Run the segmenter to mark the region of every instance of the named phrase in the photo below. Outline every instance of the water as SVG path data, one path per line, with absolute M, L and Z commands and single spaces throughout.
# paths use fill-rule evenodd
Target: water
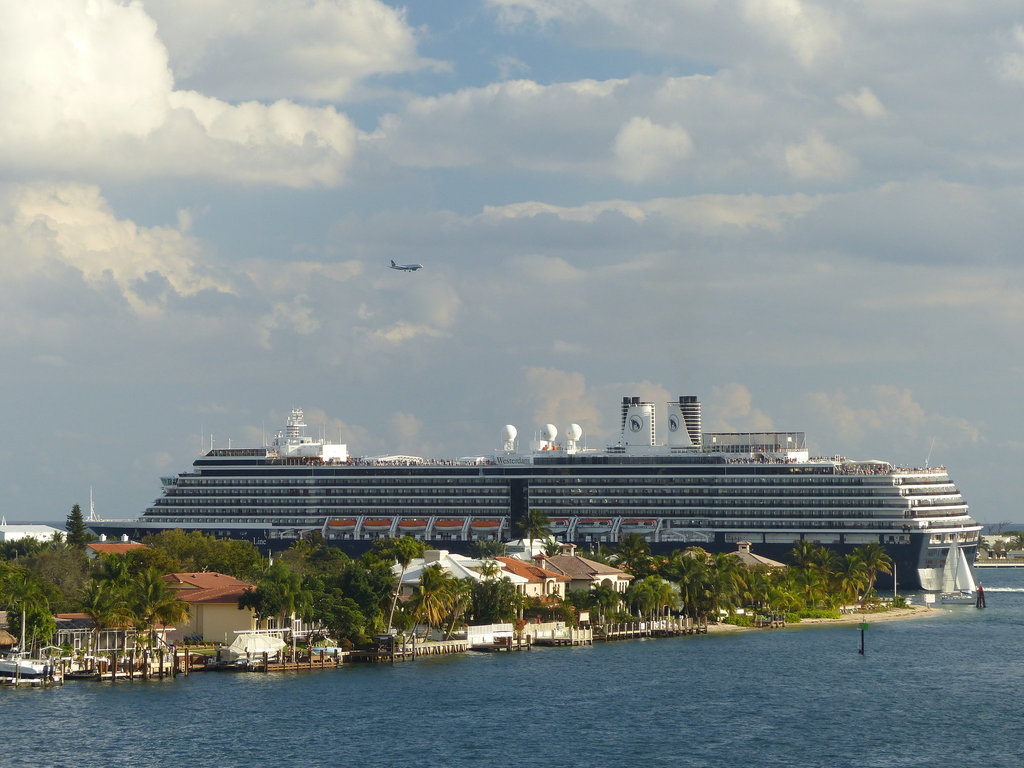
M 926 618 L 870 625 L 866 637 L 867 654 L 857 654 L 861 633 L 857 627 L 815 627 L 714 636 L 611 643 L 583 649 L 541 649 L 517 654 L 474 654 L 389 666 L 353 666 L 340 670 L 293 675 L 197 674 L 172 681 L 124 684 L 70 683 L 59 689 L 0 690 L 0 766 L 303 766 L 586 766 L 894 766 L 1020 766 L 1024 734 L 1024 667 L 1018 663 L 1024 629 L 1024 571 L 982 572 L 990 608 L 953 607 Z

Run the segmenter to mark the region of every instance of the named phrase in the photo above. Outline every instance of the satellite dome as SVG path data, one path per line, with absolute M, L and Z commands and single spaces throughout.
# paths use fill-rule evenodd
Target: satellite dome
M 577 423 L 571 423 L 568 428 L 566 434 L 567 439 L 573 441 L 578 441 L 582 434 L 582 428 Z
M 510 442 L 515 440 L 517 435 L 517 431 L 514 425 L 507 425 L 502 429 L 501 437 L 503 442 Z
M 557 428 L 552 424 L 546 424 L 541 431 L 541 439 L 548 442 L 553 442 L 558 434 Z

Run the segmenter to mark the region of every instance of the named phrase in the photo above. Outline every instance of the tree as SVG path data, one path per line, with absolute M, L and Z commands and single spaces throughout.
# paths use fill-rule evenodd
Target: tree
M 595 603 L 600 607 L 600 622 L 604 623 L 608 612 L 619 605 L 622 600 L 622 595 L 608 584 L 602 584 L 595 586 L 592 590 L 593 596 Z
M 472 542 L 469 546 L 469 555 L 476 559 L 483 559 L 504 556 L 508 555 L 508 548 L 505 542 L 493 540 L 478 540 Z
M 534 508 L 529 510 L 528 514 L 519 520 L 515 527 L 517 532 L 522 538 L 532 542 L 535 539 L 545 539 L 551 535 L 550 527 L 551 523 L 546 513 L 539 509 Z
M 845 556 L 843 564 L 836 575 L 839 592 L 850 602 L 856 602 L 858 596 L 867 592 L 866 588 L 869 581 L 868 567 L 856 551 Z
M 420 584 L 414 588 L 409 604 L 416 622 L 432 627 L 440 628 L 447 617 L 452 603 L 454 578 L 437 564 L 424 569 L 421 573 Z
M 639 617 L 650 617 L 659 608 L 660 586 L 661 579 L 655 576 L 651 576 L 646 578 L 637 580 L 632 583 L 626 592 L 625 599 L 630 606 L 636 609 Z
M 282 628 L 295 616 L 305 619 L 309 619 L 312 606 L 312 593 L 304 586 L 301 576 L 280 563 L 274 563 L 261 577 L 254 588 L 245 591 L 239 599 L 239 607 L 252 609 L 260 622 L 271 617 L 279 618 Z
M 149 568 L 136 578 L 131 603 L 133 623 L 140 632 L 149 632 L 151 645 L 155 645 L 155 626 L 158 621 L 165 626 L 180 622 L 188 618 L 190 612 L 188 604 L 177 596 L 177 591 L 163 580 L 161 572 L 154 568 Z
M 467 609 L 472 606 L 475 581 L 467 576 L 466 578 L 454 580 L 451 587 L 450 623 L 447 634 L 449 639 L 454 632 L 455 625 L 462 617 Z
M 678 585 L 680 592 L 680 599 L 683 611 L 689 616 L 694 619 L 707 615 L 711 605 L 711 586 L 708 564 L 709 554 L 699 547 L 691 547 L 683 552 L 675 551 L 666 567 L 666 575 Z
M 618 547 L 619 560 L 627 571 L 635 575 L 646 565 L 650 558 L 650 546 L 647 540 L 641 533 L 629 533 L 621 538 Z
M 20 621 L 9 622 L 20 635 L 19 649 L 25 652 L 27 639 L 33 637 L 45 642 L 49 640 L 56 628 L 50 610 L 45 586 L 30 570 L 23 568 L 7 567 L 0 571 L 0 604 L 16 609 L 20 612 Z
M 392 555 L 402 569 L 394 592 L 387 623 L 387 630 L 390 632 L 397 601 L 407 569 L 413 560 L 424 552 L 422 543 L 408 536 L 403 536 L 393 542 L 391 549 Z
M 882 545 L 877 542 L 870 542 L 856 549 L 868 572 L 868 581 L 865 594 L 870 594 L 873 589 L 877 573 L 891 573 L 893 564 L 892 560 Z
M 362 640 L 367 634 L 368 621 L 354 599 L 344 596 L 343 591 L 337 588 L 329 588 L 318 594 L 314 599 L 313 618 L 324 626 L 331 635 L 338 640 L 347 639 L 356 642 Z
M 93 578 L 83 590 L 80 600 L 80 610 L 93 621 L 93 651 L 99 651 L 99 631 L 112 627 L 123 627 L 131 623 L 132 613 L 127 602 L 125 591 L 119 586 L 109 581 Z
M 523 605 L 523 597 L 508 577 L 488 578 L 475 584 L 472 589 L 472 610 L 474 622 L 481 624 L 488 624 L 511 621 L 516 618 Z
M 79 595 L 89 579 L 89 562 L 83 550 L 62 543 L 58 545 L 52 545 L 22 559 L 21 564 L 35 574 L 41 582 L 54 586 L 56 590 L 53 594 L 50 607 L 55 611 L 65 611 L 74 610 Z
M 86 545 L 95 538 L 88 530 L 83 517 L 79 504 L 74 504 L 66 519 L 66 541 L 69 546 L 80 550 L 84 549 Z

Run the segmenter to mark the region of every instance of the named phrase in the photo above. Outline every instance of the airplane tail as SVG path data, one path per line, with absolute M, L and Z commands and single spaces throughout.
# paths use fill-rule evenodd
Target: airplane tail
M 396 266 L 396 264 L 394 260 L 391 260 L 391 266 L 394 267 Z

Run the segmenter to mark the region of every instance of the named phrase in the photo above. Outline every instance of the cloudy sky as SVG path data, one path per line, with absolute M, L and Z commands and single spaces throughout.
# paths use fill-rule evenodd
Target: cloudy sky
M 457 0 L 396 5 L 374 0 L 0 0 L 0 284 L 3 417 L 0 510 L 9 520 L 62 520 L 74 502 L 87 505 L 91 487 L 102 517 L 135 517 L 159 494 L 159 475 L 185 470 L 203 445 L 252 445 L 279 428 L 290 407 L 304 407 L 312 430 L 346 441 L 352 454 L 477 455 L 495 447 L 506 422 L 528 438 L 543 423 L 579 423 L 591 448 L 615 441 L 620 396 L 636 394 L 659 403 L 684 393 L 701 397 L 706 430 L 805 430 L 812 453 L 949 465 L 979 521 L 1017 520 L 1017 472 L 1024 450 L 1024 343 L 1024 15 L 1016 2 L 898 0 Z M 424 264 L 414 275 L 387 269 L 390 259 Z

